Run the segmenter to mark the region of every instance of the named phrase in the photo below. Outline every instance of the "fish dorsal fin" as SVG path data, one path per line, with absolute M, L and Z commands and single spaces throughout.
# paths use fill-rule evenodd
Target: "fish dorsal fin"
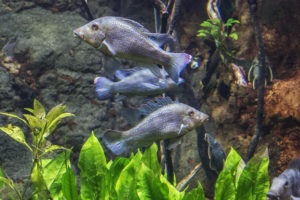
M 167 105 L 175 103 L 170 97 L 158 97 L 152 100 L 151 100 L 144 105 L 140 108 L 140 112 L 145 116 L 146 116 L 162 107 L 166 106 Z
M 128 69 L 121 69 L 116 71 L 115 73 L 115 77 L 119 79 L 120 80 L 124 79 L 126 77 L 130 76 L 135 73 L 142 70 L 147 70 L 147 68 L 139 67 L 134 67 L 136 68 Z
M 137 22 L 133 20 L 121 17 L 115 17 L 119 20 L 125 22 L 138 29 L 143 32 L 148 33 L 150 33 L 150 31 L 144 27 L 144 26 Z

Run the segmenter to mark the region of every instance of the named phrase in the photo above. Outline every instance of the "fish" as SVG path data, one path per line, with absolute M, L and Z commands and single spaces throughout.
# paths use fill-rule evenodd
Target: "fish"
M 174 146 L 174 143 L 178 143 L 182 137 L 202 124 L 209 118 L 209 116 L 190 106 L 179 102 L 175 102 L 166 96 L 165 98 L 156 98 L 145 105 L 141 109 L 144 113 L 148 115 L 132 128 L 126 131 L 108 130 L 103 134 L 102 140 L 107 148 L 114 154 L 119 156 L 122 155 L 127 155 L 139 148 L 149 146 L 156 141 L 170 139 L 170 146 Z
M 273 199 L 279 200 L 283 200 L 300 199 L 300 158 L 296 158 L 291 161 L 287 169 L 282 172 L 279 176 L 273 179 L 270 189 L 267 194 L 267 199 L 270 200 L 275 200 Z
M 235 83 L 240 86 L 244 87 L 248 87 L 248 84 L 245 78 L 245 73 L 242 67 L 233 63 L 230 63 L 229 65 L 232 69 L 234 73 L 235 79 L 236 79 Z
M 128 96 L 144 96 L 156 94 L 161 94 L 172 89 L 178 85 L 169 77 L 165 76 L 161 78 L 156 76 L 147 68 L 140 67 L 136 67 L 136 68 L 124 70 L 117 70 L 114 75 L 121 81 L 114 82 L 105 77 L 96 77 L 94 80 L 97 96 L 99 100 L 103 100 L 108 99 L 117 94 Z M 164 73 L 167 74 L 164 70 L 160 70 Z M 183 79 L 179 81 L 179 82 L 183 82 Z
M 157 69 L 157 64 L 164 66 L 166 70 L 174 82 L 178 83 L 180 74 L 186 65 L 191 62 L 192 56 L 185 53 L 178 53 L 168 52 L 160 48 L 163 44 L 174 44 L 174 41 L 173 37 L 167 34 L 157 33 L 152 33 L 139 23 L 133 20 L 121 17 L 106 16 L 94 20 L 74 30 L 74 36 L 79 38 L 94 47 L 107 56 L 115 57 L 138 62 L 139 63 L 147 64 L 147 66 L 155 75 L 160 76 L 159 72 Z

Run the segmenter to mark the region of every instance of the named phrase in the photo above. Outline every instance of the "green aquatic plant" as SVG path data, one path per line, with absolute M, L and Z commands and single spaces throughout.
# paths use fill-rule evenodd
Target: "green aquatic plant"
M 214 20 L 209 19 L 201 23 L 200 26 L 204 28 L 198 30 L 198 32 L 197 36 L 200 37 L 204 37 L 213 40 L 216 46 L 216 47 L 220 54 L 222 61 L 225 62 L 225 57 L 232 57 L 235 51 L 233 50 L 230 51 L 225 45 L 225 41 L 229 38 L 236 40 L 238 39 L 238 32 L 236 31 L 229 31 L 234 24 L 236 24 L 240 23 L 239 20 L 234 20 L 236 19 L 229 18 L 226 23 L 224 23 L 218 19 L 214 19 Z
M 269 187 L 269 183 L 268 168 L 269 161 L 267 157 L 263 155 L 253 157 L 246 165 L 238 153 L 232 148 L 225 162 L 225 166 L 219 175 L 215 187 L 215 200 L 263 200 L 268 199 L 266 195 L 268 191 Z
M 48 144 L 46 139 L 56 128 L 60 123 L 63 118 L 67 117 L 74 116 L 73 114 L 64 112 L 66 106 L 62 105 L 58 105 L 53 108 L 47 113 L 42 105 L 38 100 L 34 100 L 33 109 L 29 108 L 24 108 L 31 114 L 23 114 L 24 118 L 18 116 L 13 114 L 0 112 L 0 114 L 4 115 L 18 119 L 24 123 L 30 129 L 30 133 L 33 139 L 32 144 L 28 144 L 26 140 L 23 132 L 20 127 L 10 124 L 6 127 L 0 127 L 0 129 L 12 138 L 18 142 L 23 144 L 31 151 L 32 155 L 32 161 L 31 180 L 35 187 L 35 191 L 37 195 L 37 197 L 43 199 L 49 197 L 48 192 L 46 188 L 45 182 L 42 176 L 43 170 L 43 166 L 42 159 L 49 153 L 53 151 L 66 148 L 56 145 L 52 145 Z M 1 180 L 7 184 L 17 192 L 19 199 L 23 199 L 17 191 L 12 180 L 7 179 L 2 176 Z

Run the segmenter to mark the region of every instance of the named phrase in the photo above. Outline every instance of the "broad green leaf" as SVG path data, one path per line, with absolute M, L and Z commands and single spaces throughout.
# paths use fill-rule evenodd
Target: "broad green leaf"
M 0 192 L 1 190 L 5 185 L 5 182 L 4 182 L 0 180 Z M 0 177 L 4 178 L 4 176 L 1 166 L 0 169 Z
M 206 37 L 208 36 L 204 33 L 200 33 L 196 35 L 199 37 Z
M 166 184 L 169 190 L 169 195 L 168 193 L 169 199 L 175 200 L 179 200 L 183 198 L 184 194 L 184 192 L 180 192 L 168 181 L 166 177 L 164 177 L 161 173 L 160 180 L 161 182 Z
M 205 33 L 209 34 L 210 32 L 208 30 L 204 29 L 200 29 L 199 31 L 198 29 L 198 33 Z
M 111 176 L 111 184 L 114 185 L 115 185 L 117 181 L 119 178 L 120 174 L 125 167 L 129 164 L 130 160 L 127 158 L 121 157 L 116 158 L 111 164 L 110 163 L 109 169 Z
M 194 190 L 189 191 L 185 196 L 183 200 L 205 200 L 204 190 L 203 189 L 200 183 L 198 181 L 198 187 L 193 189 Z
M 27 114 L 23 114 L 23 115 L 26 119 L 28 123 L 31 130 L 37 129 L 36 128 L 40 129 L 44 128 L 41 126 L 43 125 L 41 121 L 36 117 L 32 115 Z
M 207 21 L 205 21 L 201 23 L 200 26 L 204 27 L 208 27 L 208 28 L 212 27 L 212 26 L 211 22 Z
M 233 25 L 234 24 L 238 24 L 241 22 L 238 20 L 234 20 L 236 19 L 229 18 L 225 24 L 225 26 L 229 27 Z
M 66 171 L 63 175 L 61 180 L 62 186 L 62 190 L 64 199 L 69 200 L 78 200 L 79 198 L 79 197 L 76 185 L 77 182 L 76 177 L 72 171 L 73 170 L 69 167 L 67 167 Z
M 2 114 L 7 116 L 16 118 L 20 120 L 26 124 L 28 126 L 29 126 L 26 120 L 25 120 L 21 118 L 16 115 L 11 114 L 7 113 L 0 112 L 0 114 Z
M 63 113 L 66 107 L 65 105 L 60 104 L 56 106 L 51 109 L 48 113 L 46 117 L 47 120 L 49 124 L 56 118 Z
M 148 167 L 143 164 L 140 167 L 140 172 L 138 173 L 137 180 L 137 193 L 140 199 L 147 200 L 159 199 L 160 200 L 168 200 L 169 198 L 168 194 L 169 192 L 168 186 L 164 183 L 160 182 L 160 181 L 159 177 L 154 174 Z
M 152 170 L 155 176 L 159 177 L 161 173 L 161 167 L 159 163 L 157 154 L 158 148 L 155 142 L 154 144 L 153 142 L 152 146 L 146 149 L 142 157 L 142 160 L 145 165 Z
M 130 163 L 123 169 L 120 175 L 115 187 L 118 197 L 119 200 L 125 200 L 129 199 L 134 200 L 139 200 L 139 198 L 137 192 L 137 177 L 144 172 L 140 170 L 140 166 L 142 165 L 142 161 L 141 160 L 142 155 L 139 150 L 131 160 Z
M 234 39 L 235 40 L 239 39 L 238 38 L 238 34 L 236 33 L 230 33 L 229 36 L 230 37 Z
M 232 148 L 231 148 L 230 152 L 227 157 L 224 165 L 225 169 L 230 171 L 232 175 L 234 178 L 235 187 L 236 187 L 240 176 L 245 166 L 245 163 L 237 152 Z
M 44 107 L 42 105 L 38 100 L 34 99 L 33 112 L 34 116 L 38 118 L 39 119 L 44 119 L 46 114 L 45 111 Z
M 234 183 L 234 178 L 231 173 L 231 171 L 224 168 L 219 175 L 215 185 L 215 200 L 235 200 L 236 190 Z
M 269 187 L 268 166 L 269 162 L 267 158 L 261 158 L 253 157 L 247 164 L 247 165 L 244 169 L 240 177 L 237 187 L 237 200 L 265 200 Z
M 91 135 L 88 139 L 83 146 L 81 150 L 79 158 L 78 165 L 80 169 L 81 191 L 81 200 L 90 199 L 88 200 L 97 199 L 108 199 L 109 195 L 109 189 L 110 175 L 108 170 L 106 167 L 106 159 L 102 148 L 97 138 L 95 137 L 93 131 Z
M 0 127 L 0 130 L 4 131 L 7 134 L 12 138 L 18 142 L 26 145 L 30 150 L 31 151 L 32 151 L 31 147 L 26 143 L 24 135 L 21 129 L 17 126 L 12 126 L 10 123 L 7 128 L 3 127 Z
M 42 175 L 48 189 L 51 195 L 52 199 L 58 199 L 56 200 L 62 199 L 63 195 L 62 186 L 62 178 L 63 176 L 66 172 L 67 165 L 69 165 L 70 151 L 66 151 L 62 153 L 61 153 L 54 159 L 45 159 L 45 163 L 42 159 L 43 167 L 43 171 Z
M 51 121 L 50 125 L 49 125 L 45 131 L 46 132 L 44 136 L 45 138 L 51 134 L 54 130 L 58 124 L 59 124 L 61 119 L 72 116 L 76 116 L 74 114 L 70 113 L 63 113 L 61 114 Z
M 37 164 L 38 163 L 35 163 L 33 169 L 31 173 L 31 180 L 34 186 L 34 191 L 37 195 L 37 199 L 50 199 L 49 196 L 46 184 L 44 180 L 40 170 Z

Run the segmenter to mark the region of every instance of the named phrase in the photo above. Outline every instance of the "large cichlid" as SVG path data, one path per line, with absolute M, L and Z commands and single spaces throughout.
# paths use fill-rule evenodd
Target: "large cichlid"
M 290 200 L 295 199 L 300 200 L 300 158 L 299 158 L 292 160 L 288 167 L 289 168 L 284 171 L 277 177 L 273 179 L 270 189 L 267 194 L 267 199 L 270 200 Z
M 157 94 L 161 94 L 172 89 L 176 87 L 177 84 L 169 77 L 158 77 L 153 74 L 148 68 L 137 67 L 132 69 L 118 70 L 116 71 L 115 75 L 120 81 L 114 82 L 105 77 L 96 77 L 94 81 L 96 88 L 96 92 L 99 100 L 103 100 L 107 99 L 111 97 L 116 94 L 128 96 L 144 96 Z M 163 75 L 167 73 L 163 70 L 161 70 Z
M 177 83 L 181 72 L 187 64 L 191 61 L 192 57 L 191 55 L 184 53 L 173 53 L 165 51 L 159 47 L 165 44 L 174 42 L 172 37 L 167 34 L 155 33 L 151 33 L 139 23 L 129 19 L 118 17 L 107 16 L 96 19 L 81 27 L 75 30 L 74 31 L 74 35 L 96 48 L 106 55 L 135 61 L 146 64 L 152 64 L 149 66 L 155 75 L 160 75 L 156 70 L 157 67 L 153 67 L 153 64 L 157 64 L 163 65 L 173 80 Z
M 119 155 L 124 155 L 134 151 L 138 148 L 142 147 L 146 147 L 150 145 L 154 142 L 160 140 L 171 139 L 171 145 L 179 140 L 182 136 L 191 131 L 202 124 L 206 120 L 210 117 L 209 116 L 188 105 L 181 103 L 174 103 L 171 99 L 167 98 L 157 98 L 156 100 L 151 102 L 147 104 L 143 110 L 147 112 L 152 112 L 141 121 L 135 126 L 129 130 L 125 131 L 118 131 L 110 130 L 105 133 L 103 137 L 103 142 L 114 154 Z

